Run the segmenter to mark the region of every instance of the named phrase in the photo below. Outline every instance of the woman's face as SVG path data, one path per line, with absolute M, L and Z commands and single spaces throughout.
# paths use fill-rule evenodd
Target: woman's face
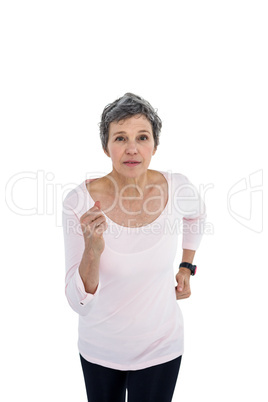
M 151 123 L 144 115 L 136 115 L 124 120 L 110 123 L 109 130 L 109 137 L 107 147 L 108 152 L 104 151 L 112 160 L 114 170 L 127 177 L 137 177 L 146 172 L 149 166 L 152 157 L 156 151 Z M 125 163 L 128 161 L 135 161 L 139 163 Z

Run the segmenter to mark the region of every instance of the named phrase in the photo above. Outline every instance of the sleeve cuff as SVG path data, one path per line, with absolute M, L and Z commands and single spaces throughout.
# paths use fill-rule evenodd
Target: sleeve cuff
M 85 288 L 78 269 L 77 270 L 75 275 L 75 279 L 77 287 L 79 290 L 80 295 L 81 293 L 81 298 L 79 302 L 80 305 L 83 306 L 87 305 L 90 301 L 92 301 L 99 292 L 100 288 L 100 281 L 97 288 L 94 294 L 88 293 L 85 290 Z

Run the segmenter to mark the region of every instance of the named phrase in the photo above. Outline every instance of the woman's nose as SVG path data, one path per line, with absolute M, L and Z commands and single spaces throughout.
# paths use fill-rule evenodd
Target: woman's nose
M 132 142 L 128 142 L 127 146 L 126 147 L 126 152 L 132 154 L 138 153 L 137 152 L 137 145 L 133 140 Z

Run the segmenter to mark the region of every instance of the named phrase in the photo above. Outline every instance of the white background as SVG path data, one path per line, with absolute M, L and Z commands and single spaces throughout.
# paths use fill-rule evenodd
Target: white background
M 245 400 L 267 401 L 267 279 L 267 225 L 264 221 L 266 213 L 267 146 L 264 142 L 267 135 L 267 74 L 268 68 L 267 45 L 267 5 L 265 1 L 126 1 L 8 1 L 1 2 L 0 16 L 1 56 L 1 183 L 3 191 L 1 199 L 2 224 L 1 279 L 1 355 L 2 377 L 0 393 L 2 401 L 87 401 L 77 347 L 77 316 L 68 305 L 64 292 L 64 253 L 61 220 L 61 202 L 66 193 L 84 180 L 92 172 L 107 174 L 111 169 L 110 159 L 102 152 L 98 131 L 98 125 L 103 108 L 127 92 L 133 92 L 145 98 L 157 109 L 163 123 L 159 147 L 150 165 L 151 169 L 184 173 L 198 188 L 205 187 L 204 199 L 206 203 L 211 232 L 205 235 L 195 259 L 199 274 L 192 279 L 192 297 L 179 303 L 185 319 L 185 352 L 173 400 L 187 402 L 199 400 L 214 402 Z

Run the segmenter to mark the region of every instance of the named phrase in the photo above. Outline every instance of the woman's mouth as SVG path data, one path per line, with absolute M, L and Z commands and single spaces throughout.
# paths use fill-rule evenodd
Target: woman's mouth
M 139 165 L 141 162 L 135 161 L 127 161 L 123 163 L 126 165 L 132 167 Z

